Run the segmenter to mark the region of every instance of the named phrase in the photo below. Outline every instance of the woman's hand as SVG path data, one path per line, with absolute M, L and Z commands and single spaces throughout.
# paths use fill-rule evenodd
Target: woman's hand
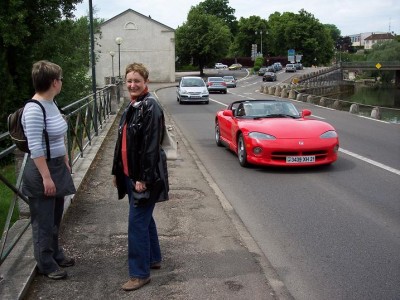
M 114 174 L 113 179 L 113 184 L 115 188 L 117 188 L 117 184 L 116 177 Z
M 50 176 L 48 177 L 43 178 L 44 194 L 46 196 L 50 197 L 55 196 L 56 192 L 56 188 L 54 183 L 51 177 Z
M 144 192 L 147 189 L 146 184 L 145 182 L 140 181 L 136 181 L 135 186 L 135 190 L 140 193 L 140 192 Z

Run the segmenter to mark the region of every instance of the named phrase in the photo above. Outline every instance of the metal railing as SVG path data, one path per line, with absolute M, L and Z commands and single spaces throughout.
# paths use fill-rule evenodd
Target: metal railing
M 372 70 L 400 70 L 400 61 L 358 61 L 354 62 L 340 62 L 338 66 L 342 69 L 351 69 Z
M 67 150 L 70 160 L 71 167 L 73 167 L 77 160 L 84 157 L 85 149 L 90 146 L 92 141 L 98 133 L 98 130 L 103 128 L 105 122 L 114 112 L 112 110 L 112 101 L 116 101 L 115 108 L 119 103 L 121 82 L 116 84 L 109 85 L 85 97 L 62 108 L 68 125 L 67 138 Z M 0 162 L 2 166 L 6 164 L 14 163 L 17 176 L 16 183 L 13 183 L 2 174 L 0 174 L 0 179 L 7 188 L 13 192 L 13 196 L 10 203 L 0 242 L 0 266 L 11 252 L 29 226 L 31 222 L 26 222 L 13 233 L 13 239 L 8 241 L 9 233 L 12 228 L 12 217 L 18 207 L 19 198 L 27 204 L 28 200 L 21 192 L 22 177 L 28 154 L 22 155 L 10 141 L 9 132 L 0 133 L 0 142 L 3 146 L 8 143 L 0 153 Z M 0 202 L 4 202 L 10 199 L 0 199 Z

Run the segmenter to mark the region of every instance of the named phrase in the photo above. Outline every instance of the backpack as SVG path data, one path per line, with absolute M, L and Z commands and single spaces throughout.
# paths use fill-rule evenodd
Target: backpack
M 13 142 L 19 150 L 26 153 L 30 153 L 27 137 L 25 135 L 21 121 L 24 108 L 26 104 L 30 102 L 35 103 L 41 107 L 43 114 L 44 126 L 43 133 L 45 138 L 47 153 L 47 160 L 51 159 L 50 158 L 50 147 L 48 134 L 46 128 L 46 113 L 45 109 L 39 101 L 32 99 L 25 101 L 25 105 L 9 115 L 7 121 L 7 123 L 9 134 Z

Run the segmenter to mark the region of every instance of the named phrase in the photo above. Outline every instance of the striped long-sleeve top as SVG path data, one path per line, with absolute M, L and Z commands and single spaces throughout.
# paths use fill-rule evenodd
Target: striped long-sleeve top
M 43 112 L 39 105 L 32 103 L 26 103 L 22 117 L 22 123 L 25 134 L 28 140 L 28 146 L 30 150 L 32 159 L 47 155 L 45 139 L 43 132 L 44 127 Z M 49 138 L 51 159 L 52 158 L 66 155 L 65 141 L 64 143 L 64 136 L 67 130 L 67 124 L 60 113 L 58 108 L 53 101 L 39 100 L 45 109 L 46 111 L 46 126 Z

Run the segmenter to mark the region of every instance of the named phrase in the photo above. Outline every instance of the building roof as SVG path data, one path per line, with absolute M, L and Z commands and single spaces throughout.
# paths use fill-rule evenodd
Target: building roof
M 364 39 L 367 40 L 389 40 L 394 39 L 394 36 L 390 33 L 384 33 L 380 34 L 373 34 L 369 36 L 366 38 Z
M 138 12 L 131 9 L 127 9 L 121 13 L 107 20 L 100 25 L 103 26 L 112 21 L 116 19 L 125 14 L 129 13 L 133 13 L 138 15 L 143 18 L 145 18 L 151 21 L 160 25 L 169 31 L 174 31 L 176 30 L 172 28 L 157 21 L 151 18 L 151 16 L 146 16 Z

